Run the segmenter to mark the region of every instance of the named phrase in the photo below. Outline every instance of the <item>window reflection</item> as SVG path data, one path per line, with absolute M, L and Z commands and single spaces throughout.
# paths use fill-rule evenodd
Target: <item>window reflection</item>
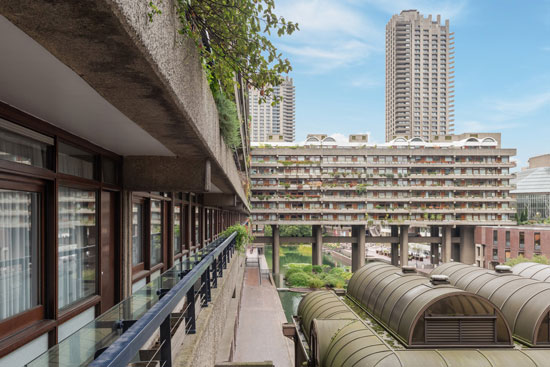
M 174 254 L 177 254 L 181 252 L 181 238 L 182 240 L 181 224 L 182 220 L 181 205 L 175 205 L 174 208 Z
M 39 266 L 38 256 L 39 250 L 39 220 L 40 206 L 38 193 L 7 190 L 0 190 L 0 320 L 7 318 L 27 310 L 39 304 Z
M 134 266 L 138 264 L 143 262 L 143 204 L 139 203 L 133 203 L 132 210 L 132 262 Z
M 159 200 L 151 200 L 151 231 L 150 235 L 151 253 L 151 266 L 159 264 L 162 260 L 162 202 Z
M 83 190 L 64 187 L 60 187 L 58 195 L 58 302 L 59 309 L 65 307 L 79 300 L 94 294 L 96 290 L 96 254 L 97 248 L 96 207 L 96 191 Z

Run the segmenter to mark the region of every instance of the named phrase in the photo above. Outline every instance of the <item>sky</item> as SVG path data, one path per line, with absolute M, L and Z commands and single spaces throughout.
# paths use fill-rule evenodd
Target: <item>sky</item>
M 292 35 L 274 39 L 275 44 L 293 66 L 292 76 L 296 90 L 296 141 L 303 141 L 308 133 L 340 134 L 344 136 L 354 133 L 370 133 L 371 142 L 385 142 L 385 26 L 392 15 L 406 9 L 417 9 L 422 15 L 441 14 L 443 19 L 449 19 L 451 31 L 455 34 L 455 132 L 502 132 L 502 147 L 517 148 L 517 167 L 525 166 L 529 157 L 550 152 L 550 0 L 281 0 L 275 0 L 277 14 L 298 23 L 301 30 Z

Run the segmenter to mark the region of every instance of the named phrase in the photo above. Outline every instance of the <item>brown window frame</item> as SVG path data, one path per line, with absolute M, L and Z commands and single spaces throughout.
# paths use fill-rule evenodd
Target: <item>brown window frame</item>
M 144 207 L 144 218 L 143 227 L 144 233 L 142 238 L 143 262 L 132 267 L 132 284 L 144 278 L 149 281 L 152 274 L 159 270 L 167 270 L 171 262 L 168 255 L 173 252 L 168 250 L 169 246 L 173 246 L 173 241 L 170 237 L 172 221 L 168 220 L 169 208 L 171 211 L 172 198 L 163 193 L 132 192 L 132 204 L 143 199 Z M 162 229 L 161 261 L 157 264 L 151 265 L 151 200 L 157 200 L 161 201 Z
M 0 321 L 0 341 L 4 338 L 8 337 L 15 332 L 22 330 L 32 325 L 45 319 L 46 293 L 45 283 L 46 273 L 46 240 L 45 236 L 46 228 L 46 214 L 45 206 L 46 200 L 45 196 L 46 192 L 46 183 L 38 180 L 31 180 L 20 177 L 12 177 L 0 173 L 0 189 L 19 191 L 34 192 L 40 194 L 39 225 L 40 223 L 39 234 L 39 274 L 39 284 L 38 305 Z
M 100 312 L 98 307 L 101 301 L 99 276 L 101 267 L 100 237 L 98 232 L 98 250 L 96 257 L 96 293 L 74 303 L 62 310 L 58 310 L 58 264 L 57 240 L 58 232 L 58 212 L 57 207 L 58 189 L 60 185 L 74 188 L 93 189 L 98 193 L 98 201 L 101 191 L 121 192 L 122 188 L 119 183 L 115 184 L 103 182 L 100 175 L 103 171 L 102 158 L 109 158 L 120 171 L 122 157 L 40 119 L 34 117 L 0 101 L 0 118 L 53 139 L 53 144 L 47 152 L 47 164 L 44 168 L 8 161 L 0 160 L 0 182 L 17 182 L 16 190 L 23 190 L 25 182 L 43 187 L 41 217 L 41 232 L 40 277 L 42 311 L 37 311 L 27 322 L 23 320 L 14 327 L 8 327 L 0 321 L 0 358 L 42 335 L 49 333 L 49 347 L 57 343 L 57 334 L 55 329 L 66 321 L 91 307 L 95 307 L 97 316 Z M 94 156 L 94 177 L 90 179 L 59 173 L 58 157 L 59 141 L 90 153 Z M 122 263 L 119 258 L 117 266 L 118 282 L 113 279 L 113 286 L 118 288 L 116 292 L 119 296 L 122 288 Z M 116 251 L 121 251 L 122 237 L 121 233 L 116 233 Z M 116 207 L 118 224 L 120 224 L 121 203 L 119 201 Z M 99 230 L 101 223 L 99 215 L 101 207 L 98 203 L 97 210 L 97 225 Z M 121 172 L 117 172 L 119 181 Z M 1 333 L 9 329 L 9 333 Z
M 148 257 L 146 248 L 147 238 L 146 223 L 148 223 L 147 216 L 148 211 L 147 208 L 148 206 L 144 197 L 132 197 L 132 205 L 137 204 L 142 206 L 141 220 L 142 220 L 141 243 L 141 259 L 142 261 L 134 265 L 132 260 L 132 274 L 135 275 L 145 270 L 145 262 Z M 133 248 L 130 250 L 133 251 Z

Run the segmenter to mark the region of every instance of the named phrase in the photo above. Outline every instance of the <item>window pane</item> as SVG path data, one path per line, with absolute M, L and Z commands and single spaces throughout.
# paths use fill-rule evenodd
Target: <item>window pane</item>
M 103 157 L 102 162 L 102 164 L 103 182 L 116 185 L 117 183 L 118 185 L 118 166 L 115 161 L 112 160 L 108 158 Z
M 200 208 L 198 207 L 194 207 L 194 212 L 195 232 L 195 237 L 194 239 L 195 241 L 194 245 L 197 246 L 199 245 L 201 240 L 200 235 Z
M 96 252 L 97 242 L 96 207 L 97 195 L 95 191 L 82 190 L 64 187 L 60 187 L 58 195 L 58 279 L 58 304 L 59 308 L 65 307 L 79 300 L 94 294 L 96 290 Z
M 59 156 L 58 158 L 59 172 L 88 179 L 94 179 L 94 155 L 92 154 L 77 148 L 63 143 L 59 143 Z
M 0 320 L 10 317 L 38 305 L 39 291 L 38 285 L 39 279 L 39 263 L 38 258 L 39 242 L 39 220 L 40 206 L 38 193 L 6 190 L 0 190 Z
M 175 205 L 174 208 L 174 254 L 177 254 L 181 252 L 181 220 L 182 216 L 181 209 L 181 205 Z
M 132 260 L 133 266 L 143 262 L 143 204 L 138 203 L 134 203 L 132 209 Z
M 151 200 L 151 266 L 154 266 L 162 261 L 162 202 L 159 200 Z
M 47 159 L 47 155 L 48 149 L 51 145 L 15 133 L 4 129 L 0 129 L 0 159 L 23 164 L 35 166 L 41 168 L 48 168 Z

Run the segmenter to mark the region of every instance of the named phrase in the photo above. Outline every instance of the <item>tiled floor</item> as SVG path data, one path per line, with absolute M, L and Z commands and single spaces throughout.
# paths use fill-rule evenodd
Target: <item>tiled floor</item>
M 243 290 L 239 324 L 237 332 L 237 347 L 233 361 L 248 362 L 273 361 L 276 367 L 293 367 L 293 345 L 291 340 L 284 337 L 282 333 L 282 325 L 286 320 L 276 288 L 264 277 L 260 286 L 258 266 L 245 269 L 244 289 Z M 247 256 L 251 255 L 247 251 Z

